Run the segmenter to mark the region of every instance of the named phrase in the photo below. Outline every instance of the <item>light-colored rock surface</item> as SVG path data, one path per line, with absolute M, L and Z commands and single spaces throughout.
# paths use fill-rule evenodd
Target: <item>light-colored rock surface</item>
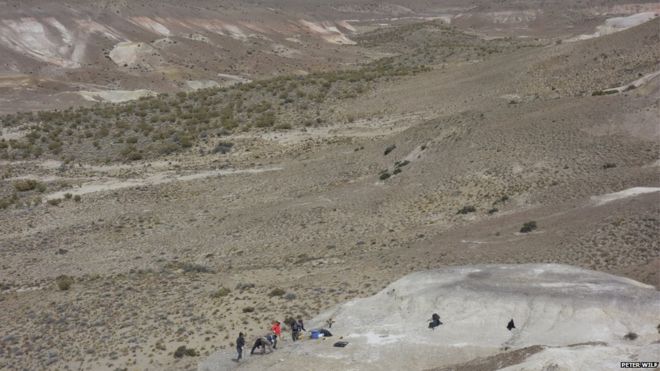
M 413 273 L 393 283 L 372 297 L 353 300 L 322 313 L 307 324 L 309 329 L 322 326 L 329 317 L 336 321 L 331 330 L 335 336 L 326 340 L 307 340 L 285 346 L 272 355 L 250 357 L 239 369 L 252 370 L 283 370 L 303 368 L 307 370 L 371 370 L 394 369 L 422 370 L 463 363 L 476 358 L 492 356 L 502 352 L 540 345 L 542 349 L 519 365 L 500 365 L 508 370 L 535 369 L 574 370 L 592 367 L 602 370 L 619 368 L 618 362 L 637 359 L 654 360 L 659 351 L 657 323 L 660 310 L 660 294 L 655 288 L 629 279 L 565 265 L 491 265 L 458 267 Z M 221 370 L 228 365 L 222 360 L 229 354 L 220 352 L 199 365 L 199 371 Z M 439 313 L 444 324 L 434 331 L 428 329 L 426 320 L 435 312 Z M 341 337 L 350 344 L 344 348 L 336 348 L 331 345 Z M 506 325 L 512 317 L 518 328 L 508 332 Z M 639 336 L 634 340 L 623 339 L 629 332 Z
M 119 90 L 97 91 L 82 91 L 78 92 L 85 100 L 97 102 L 103 102 L 120 103 L 139 99 L 143 97 L 155 96 L 156 93 L 152 91 L 144 89 L 129 91 Z
M 658 16 L 657 12 L 644 12 L 626 16 L 608 18 L 602 25 L 598 26 L 595 32 L 591 34 L 585 34 L 577 36 L 567 40 L 568 41 L 579 41 L 599 37 L 624 30 L 644 23 Z

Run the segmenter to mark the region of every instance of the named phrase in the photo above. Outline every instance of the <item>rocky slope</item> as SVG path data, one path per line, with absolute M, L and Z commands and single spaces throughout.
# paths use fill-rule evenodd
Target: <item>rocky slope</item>
M 364 29 L 372 55 L 398 54 L 358 68 L 252 81 L 231 87 L 149 97 L 133 102 L 2 117 L 0 155 L 0 369 L 195 370 L 200 359 L 218 350 L 230 350 L 238 330 L 253 337 L 266 331 L 270 321 L 296 315 L 308 319 L 340 303 L 372 295 L 410 272 L 476 264 L 560 263 L 621 275 L 660 288 L 660 206 L 658 105 L 660 94 L 658 23 L 659 18 L 621 32 L 574 42 L 490 40 L 433 21 L 397 28 L 400 32 Z M 541 365 L 553 354 L 570 354 L 581 347 L 550 349 L 520 341 L 512 352 L 499 353 L 495 348 L 506 340 L 496 335 L 473 363 L 424 365 L 431 368 L 487 369 L 492 362 L 515 365 L 535 352 Z M 619 326 L 606 341 L 618 348 Z M 325 43 L 341 53 L 356 46 Z M 182 346 L 195 350 L 180 358 L 174 354 Z M 589 345 L 593 355 L 610 347 Z M 381 6 L 350 11 L 382 11 Z M 406 9 L 385 7 L 404 14 Z M 482 49 L 495 46 L 493 54 Z
M 335 370 L 344 369 L 377 370 L 385 368 L 419 370 L 451 370 L 480 365 L 481 369 L 525 370 L 530 369 L 575 370 L 584 367 L 602 370 L 619 369 L 619 361 L 643 360 L 655 361 L 660 350 L 657 313 L 660 309 L 660 293 L 652 287 L 624 278 L 563 265 L 501 265 L 467 266 L 412 273 L 391 284 L 374 296 L 350 301 L 322 313 L 309 322 L 308 328 L 326 327 L 325 322 L 330 317 L 336 321 L 331 330 L 334 336 L 323 340 L 305 340 L 298 343 L 286 343 L 272 355 L 254 355 L 238 367 L 233 366 L 228 352 L 218 353 L 199 365 L 199 370 L 285 370 L 302 367 L 311 370 Z M 429 330 L 426 325 L 432 313 L 440 313 L 443 324 L 435 330 Z M 332 347 L 333 343 L 342 339 L 350 343 L 344 348 Z M 511 318 L 517 327 L 509 332 L 507 325 Z

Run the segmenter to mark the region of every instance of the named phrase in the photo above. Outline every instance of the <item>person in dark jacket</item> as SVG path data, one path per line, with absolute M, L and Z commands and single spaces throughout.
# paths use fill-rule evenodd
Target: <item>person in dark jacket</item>
M 250 354 L 253 355 L 255 350 L 258 348 L 262 348 L 262 354 L 265 354 L 266 350 L 266 346 L 267 347 L 269 348 L 269 352 L 272 353 L 272 349 L 271 344 L 265 337 L 260 337 L 258 338 L 257 338 L 254 344 Z
M 241 360 L 242 359 L 242 355 L 243 349 L 245 346 L 245 342 L 244 335 L 241 331 L 236 341 L 237 358 L 236 360 L 237 362 Z
M 508 322 L 507 327 L 507 328 L 510 332 L 511 331 L 516 328 L 514 322 L 514 320 L 512 319 Z
M 293 320 L 291 320 L 291 326 L 290 324 L 292 335 L 292 339 L 293 341 L 297 341 L 301 330 L 299 325 L 297 321 Z
M 306 332 L 302 318 L 299 317 L 298 320 L 298 325 L 301 331 L 305 331 Z
M 436 313 L 435 312 L 432 316 L 431 320 L 429 323 L 428 328 L 434 330 L 436 326 L 437 327 L 441 325 L 442 323 L 440 320 L 440 316 Z

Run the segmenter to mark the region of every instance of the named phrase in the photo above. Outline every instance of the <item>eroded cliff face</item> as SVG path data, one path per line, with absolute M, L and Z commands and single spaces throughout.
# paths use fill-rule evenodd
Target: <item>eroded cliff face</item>
M 566 10 L 556 4 L 515 4 L 502 8 L 494 8 L 480 1 L 461 6 L 452 1 L 420 2 L 374 5 L 365 1 L 346 3 L 339 0 L 324 4 L 272 1 L 262 4 L 229 1 L 217 2 L 202 0 L 182 3 L 171 1 L 152 3 L 145 0 L 134 2 L 100 2 L 60 1 L 44 3 L 33 1 L 0 3 L 0 87 L 8 107 L 0 107 L 0 112 L 45 108 L 85 102 L 91 99 L 77 91 L 102 92 L 108 90 L 129 91 L 143 89 L 161 93 L 232 84 L 235 79 L 250 79 L 283 74 L 302 74 L 312 71 L 362 63 L 382 56 L 357 45 L 353 37 L 362 32 L 405 22 L 437 19 L 480 34 L 493 36 L 556 37 L 584 37 L 618 30 L 621 22 L 602 23 L 606 18 L 642 13 L 646 19 L 659 11 L 657 4 L 648 3 L 607 5 L 596 1 L 571 8 L 568 16 L 557 18 L 557 12 Z

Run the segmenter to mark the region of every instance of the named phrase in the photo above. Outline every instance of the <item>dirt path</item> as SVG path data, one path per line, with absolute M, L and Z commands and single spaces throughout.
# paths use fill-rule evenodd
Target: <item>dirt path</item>
M 179 181 L 188 181 L 216 176 L 243 174 L 254 174 L 272 171 L 278 171 L 284 169 L 281 167 L 271 167 L 267 168 L 239 169 L 210 170 L 182 175 L 172 171 L 166 171 L 157 173 L 144 178 L 119 179 L 113 178 L 97 178 L 94 180 L 83 184 L 77 188 L 51 193 L 45 196 L 46 200 L 62 198 L 65 194 L 80 195 L 135 187 L 156 185 Z

